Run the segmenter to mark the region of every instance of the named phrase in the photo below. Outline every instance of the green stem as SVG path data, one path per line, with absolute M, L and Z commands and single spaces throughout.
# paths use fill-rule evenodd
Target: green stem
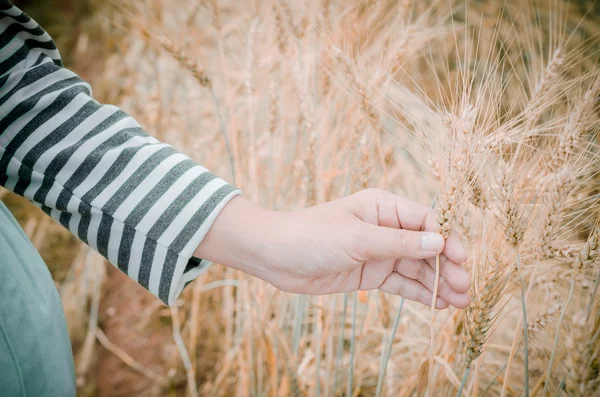
M 556 392 L 555 397 L 559 397 L 561 393 L 560 393 L 563 387 L 564 387 L 565 381 L 565 377 L 563 377 Z
M 481 395 L 482 397 L 486 395 L 489 390 L 495 382 L 496 380 L 505 369 L 507 365 L 507 363 L 505 363 L 496 373 L 488 384 Z
M 383 384 L 386 373 L 387 367 L 391 354 L 394 338 L 399 324 L 404 303 L 404 298 L 401 298 L 400 305 L 396 313 L 392 329 L 389 335 L 385 349 L 383 353 L 380 368 L 377 384 L 376 397 L 380 397 L 383 388 Z
M 213 101 L 215 105 L 215 111 L 225 143 L 228 157 L 230 163 L 232 178 L 232 182 L 237 185 L 236 175 L 235 170 L 233 153 L 231 149 L 225 125 L 222 114 L 220 108 L 219 102 L 215 94 L 213 89 L 211 87 L 210 91 Z
M 465 385 L 470 371 L 470 367 L 467 367 L 464 375 L 460 386 L 457 392 L 456 397 L 460 397 L 464 388 Z
M 356 327 L 356 315 L 358 303 L 358 291 L 355 291 L 354 294 L 352 308 L 352 325 L 351 329 L 350 352 L 350 358 L 348 374 L 348 379 L 347 386 L 346 397 L 351 397 L 352 395 L 353 378 L 354 370 L 354 358 L 356 343 L 355 337 Z
M 316 359 L 315 368 L 315 397 L 320 397 L 320 384 L 321 354 L 321 336 L 322 326 L 318 320 L 317 322 L 317 318 L 321 316 L 321 308 L 317 307 L 315 310 L 315 320 L 316 325 L 315 340 Z
M 593 308 L 594 301 L 597 294 L 600 282 L 600 269 L 597 273 L 597 274 L 594 286 L 593 292 L 590 298 L 590 301 L 587 312 L 586 319 L 589 319 L 590 316 Z
M 437 255 L 435 265 L 435 279 L 432 297 L 430 320 L 430 339 L 428 369 L 428 383 L 427 396 L 434 397 L 434 372 L 435 340 L 435 311 L 438 294 L 440 274 L 440 255 Z
M 517 269 L 521 286 L 521 299 L 523 318 L 524 346 L 524 369 L 525 391 L 525 397 L 529 397 L 529 348 L 528 325 L 526 309 L 526 303 L 525 286 L 523 278 L 521 272 L 521 258 L 520 253 L 517 248 Z
M 292 347 L 293 353 L 297 360 L 297 354 L 299 349 L 299 345 L 301 337 L 303 318 L 304 320 L 304 305 L 305 295 L 295 295 L 295 313 L 294 326 L 292 334 Z
M 337 390 L 338 384 L 338 377 L 339 367 L 342 361 L 343 356 L 344 340 L 345 320 L 346 320 L 348 301 L 348 293 L 344 293 L 343 306 L 342 316 L 341 321 L 341 326 L 338 338 L 338 343 L 336 355 L 336 359 L 334 367 L 333 382 L 333 392 L 335 396 Z
M 551 378 L 551 374 L 553 363 L 556 353 L 558 343 L 559 339 L 560 329 L 562 322 L 566 313 L 567 308 L 572 298 L 573 293 L 576 279 L 576 274 L 574 274 L 572 278 L 569 294 L 566 302 L 562 310 L 557 324 L 554 341 L 553 348 L 551 354 L 550 360 L 548 365 L 548 369 L 546 373 L 545 382 L 543 391 L 542 396 L 547 396 L 548 387 L 549 381 Z
M 338 294 L 334 294 L 332 299 L 330 301 L 330 309 L 329 313 L 333 314 L 328 324 L 326 332 L 327 336 L 327 352 L 324 354 L 327 358 L 327 365 L 326 369 L 328 374 L 334 370 L 335 366 L 335 339 L 336 323 L 334 320 L 338 305 Z M 333 377 L 329 376 L 325 376 L 325 395 L 328 397 L 332 394 L 333 381 Z

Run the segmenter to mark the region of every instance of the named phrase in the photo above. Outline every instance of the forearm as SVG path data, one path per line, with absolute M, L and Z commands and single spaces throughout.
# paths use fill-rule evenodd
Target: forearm
M 275 250 L 273 246 L 276 242 L 275 236 L 284 232 L 278 228 L 285 228 L 285 223 L 290 214 L 288 213 L 265 210 L 241 196 L 231 200 L 220 213 L 202 241 L 194 252 L 194 256 L 201 258 L 233 268 L 263 279 L 269 279 L 271 271 L 269 265 L 274 259 L 271 255 Z
M 36 24 L 14 7 L 0 4 L 0 31 L 4 31 L 4 45 L 0 49 L 0 95 L 0 185 L 30 200 L 140 284 L 167 303 L 172 303 L 186 284 L 206 268 L 210 261 L 193 261 L 192 254 L 222 208 L 238 191 L 181 152 L 149 135 L 135 119 L 117 107 L 100 104 L 92 98 L 90 87 L 73 72 L 61 67 L 57 50 L 48 54 L 52 40 L 39 28 L 27 28 Z

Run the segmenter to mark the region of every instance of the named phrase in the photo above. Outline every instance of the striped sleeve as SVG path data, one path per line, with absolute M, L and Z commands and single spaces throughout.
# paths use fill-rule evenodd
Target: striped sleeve
M 160 142 L 145 132 L 133 118 L 114 106 L 100 104 L 92 98 L 90 87 L 75 74 L 62 66 L 58 50 L 49 36 L 32 20 L 5 0 L 0 0 L 0 184 L 31 201 L 140 284 L 167 304 L 172 304 L 187 284 L 207 268 L 210 262 L 193 257 L 193 253 L 226 203 L 240 192 L 171 146 Z

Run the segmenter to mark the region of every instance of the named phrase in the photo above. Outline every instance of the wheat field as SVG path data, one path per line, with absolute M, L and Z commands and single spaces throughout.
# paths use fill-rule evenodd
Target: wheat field
M 545 0 L 504 1 L 282 0 L 130 0 L 116 1 L 87 0 L 44 13 L 43 5 L 25 7 L 55 38 L 68 66 L 91 82 L 96 99 L 120 106 L 135 117 L 151 134 L 171 144 L 244 191 L 244 195 L 267 209 L 293 210 L 338 198 L 365 188 L 380 188 L 435 207 L 439 231 L 459 230 L 470 255 L 465 265 L 472 278 L 472 303 L 466 310 L 431 311 L 428 307 L 374 290 L 328 296 L 292 295 L 217 263 L 186 289 L 175 306 L 167 308 L 28 203 L 7 192 L 0 192 L 48 263 L 62 297 L 75 354 L 79 395 L 91 396 L 600 396 L 600 225 L 600 6 L 597 2 Z

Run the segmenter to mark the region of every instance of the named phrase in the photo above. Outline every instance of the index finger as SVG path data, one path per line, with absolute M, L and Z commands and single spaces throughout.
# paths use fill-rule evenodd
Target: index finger
M 446 240 L 446 242 L 443 253 L 449 260 L 457 264 L 463 264 L 467 259 L 467 255 L 459 234 L 453 228 Z M 437 230 L 436 212 L 431 209 L 429 213 L 428 213 L 424 222 L 424 231 L 432 231 L 436 232 Z
M 446 240 L 446 243 L 443 252 L 444 255 L 453 262 L 457 264 L 463 264 L 467 259 L 467 255 L 464 247 L 461 240 L 460 236 L 456 230 L 452 230 L 449 236 Z
M 436 232 L 435 228 L 427 228 L 428 220 L 430 217 L 435 222 L 435 211 L 431 208 L 427 206 L 403 197 L 398 196 L 392 193 L 385 191 L 380 191 L 380 199 L 387 201 L 385 206 L 379 205 L 379 210 L 380 224 L 383 222 L 396 224 L 402 229 L 414 231 L 427 231 Z
M 380 225 L 414 231 L 437 232 L 436 212 L 430 207 L 386 191 L 378 190 L 377 198 L 381 201 L 378 205 L 378 216 Z M 457 264 L 461 264 L 465 262 L 467 258 L 466 252 L 460 240 L 460 237 L 457 232 L 453 230 L 446 241 L 443 253 L 451 261 Z

